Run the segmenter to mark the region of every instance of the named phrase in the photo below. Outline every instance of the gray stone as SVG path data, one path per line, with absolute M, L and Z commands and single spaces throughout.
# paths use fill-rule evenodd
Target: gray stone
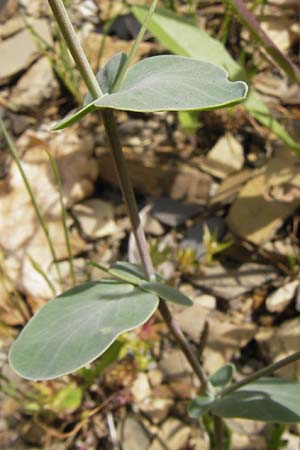
M 59 86 L 50 63 L 46 57 L 44 57 L 37 61 L 24 75 L 18 82 L 12 91 L 11 103 L 10 105 L 13 110 L 22 112 L 31 111 L 35 111 L 41 107 L 45 101 L 56 98 L 59 94 Z
M 33 37 L 31 32 L 27 29 L 25 29 L 20 32 L 5 40 L 0 42 L 0 60 L 5 63 L 0 64 L 0 84 L 8 81 L 11 77 L 16 75 L 27 68 L 38 56 L 40 52 L 38 46 Z M 47 21 L 39 19 L 30 23 L 32 27 L 41 38 L 51 45 L 52 41 L 52 37 Z

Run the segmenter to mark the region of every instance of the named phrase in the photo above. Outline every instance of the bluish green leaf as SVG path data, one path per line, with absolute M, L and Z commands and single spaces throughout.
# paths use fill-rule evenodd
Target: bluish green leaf
M 166 301 L 168 301 L 182 305 L 187 306 L 191 306 L 193 303 L 189 298 L 177 290 L 170 286 L 164 283 L 154 282 L 141 282 L 139 285 L 141 289 L 153 294 Z
M 291 381 L 273 378 L 265 378 L 249 384 L 228 395 L 214 402 L 211 406 L 211 411 L 217 415 L 226 418 L 241 418 L 266 422 L 289 423 L 293 423 L 300 422 L 300 383 Z
M 201 29 L 193 23 L 168 10 L 160 9 L 154 13 L 148 26 L 149 31 L 169 50 L 174 53 L 180 55 L 207 61 L 220 65 L 227 70 L 231 79 L 234 80 L 241 79 L 247 81 L 247 77 L 244 70 L 231 56 L 223 44 L 213 38 L 205 31 Z M 299 153 L 300 148 L 300 144 L 294 140 L 284 128 L 273 118 L 271 113 L 263 101 L 252 87 L 244 104 L 245 108 L 261 123 L 269 129 L 291 148 Z M 132 11 L 138 20 L 143 23 L 147 12 L 147 8 L 143 6 L 134 6 Z
M 191 401 L 188 406 L 188 412 L 189 416 L 193 418 L 197 418 L 201 417 L 210 410 L 215 398 L 212 394 L 206 394 L 204 395 L 198 396 L 192 400 Z
M 126 53 L 118 53 L 111 58 L 103 67 L 96 76 L 96 78 L 100 86 L 103 93 L 107 94 L 111 92 L 122 68 L 126 61 L 127 57 Z M 55 131 L 61 130 L 72 125 L 82 119 L 86 115 L 96 110 L 94 106 L 95 102 L 89 92 L 85 98 L 83 108 L 81 108 L 76 112 L 66 117 L 56 125 L 53 129 Z
M 144 323 L 153 313 L 158 305 L 158 298 L 132 285 L 110 281 L 92 282 L 84 284 L 69 290 L 47 303 L 27 324 L 15 342 L 10 350 L 9 358 L 11 367 L 22 377 L 33 380 L 43 380 L 50 379 L 65 375 L 78 369 L 100 356 L 120 334 Z
M 213 64 L 189 58 L 169 55 L 164 55 L 144 59 L 129 69 L 118 91 L 101 97 L 95 104 L 97 108 L 110 108 L 120 110 L 143 112 L 168 111 L 207 110 L 232 105 L 245 99 L 247 92 L 247 85 L 243 82 L 230 82 L 227 78 L 227 74 L 225 70 Z
M 233 376 L 235 372 L 235 367 L 233 364 L 229 363 L 223 366 L 208 378 L 210 382 L 214 387 L 219 388 L 219 387 L 223 388 L 229 384 L 232 380 Z
M 70 126 L 82 119 L 87 114 L 92 112 L 96 109 L 94 105 L 96 101 L 93 102 L 85 106 L 74 113 L 67 116 L 55 125 L 52 129 L 52 131 L 58 131 Z
M 146 281 L 146 277 L 144 272 L 141 266 L 124 261 L 117 261 L 111 265 L 108 271 L 111 275 L 124 281 L 138 285 L 139 285 L 141 281 Z
M 97 73 L 96 78 L 101 89 L 104 94 L 110 94 L 113 90 L 115 84 L 117 80 L 122 68 L 125 64 L 127 59 L 127 55 L 122 52 L 114 55 L 104 66 L 101 70 Z M 94 101 L 91 96 L 89 92 L 85 98 L 84 103 L 84 107 Z

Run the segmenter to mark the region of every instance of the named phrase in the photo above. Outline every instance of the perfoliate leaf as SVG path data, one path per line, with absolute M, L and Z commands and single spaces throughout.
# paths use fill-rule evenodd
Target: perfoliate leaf
M 96 109 L 94 105 L 96 101 L 93 102 L 85 106 L 74 113 L 67 116 L 55 125 L 52 129 L 52 131 L 58 131 L 70 126 L 82 119 L 87 114 L 92 112 Z
M 152 314 L 158 306 L 158 298 L 132 285 L 110 281 L 92 282 L 84 284 L 69 290 L 46 304 L 27 324 L 11 348 L 9 356 L 11 367 L 22 377 L 33 380 L 43 380 L 50 379 L 65 375 L 78 369 L 100 356 L 121 333 L 134 328 L 144 323 Z
M 232 380 L 235 371 L 235 367 L 233 364 L 229 363 L 223 366 L 219 369 L 213 374 L 209 377 L 209 380 L 212 385 L 217 388 L 223 388 L 229 384 Z
M 146 277 L 144 272 L 141 266 L 124 261 L 118 261 L 113 263 L 107 271 L 113 276 L 127 282 L 138 285 L 143 281 L 146 281 Z
M 300 422 L 300 383 L 291 381 L 273 378 L 265 378 L 249 384 L 233 392 L 214 402 L 211 406 L 211 411 L 216 415 L 227 418 L 241 418 L 266 422 L 289 423 L 293 423 Z
M 202 416 L 211 409 L 211 405 L 213 404 L 215 397 L 211 394 L 207 394 L 199 396 L 198 396 L 191 401 L 188 406 L 188 413 L 190 417 L 194 418 L 198 418 Z
M 164 283 L 154 282 L 143 282 L 139 284 L 140 288 L 148 292 L 153 294 L 166 301 L 168 301 L 182 305 L 187 306 L 191 306 L 193 303 L 189 298 L 177 290 L 170 286 Z
M 107 94 L 111 92 L 122 68 L 126 61 L 127 57 L 126 53 L 118 53 L 111 58 L 97 74 L 96 78 L 100 86 L 103 93 Z M 72 125 L 82 119 L 86 115 L 94 111 L 95 109 L 94 104 L 95 102 L 89 92 L 85 98 L 83 107 L 73 114 L 66 117 L 56 125 L 53 129 L 55 131 L 61 130 Z
M 211 62 L 220 65 L 228 71 L 229 75 L 232 80 L 241 79 L 247 80 L 246 74 L 242 67 L 233 59 L 222 43 L 212 37 L 204 30 L 190 21 L 166 9 L 157 9 L 153 15 L 148 26 L 149 31 L 170 51 L 177 54 Z M 294 140 L 272 115 L 272 114 L 263 101 L 252 87 L 244 104 L 248 112 L 252 115 L 262 124 L 269 129 L 291 148 L 299 153 L 300 149 L 300 144 Z M 131 8 L 133 13 L 138 20 L 143 23 L 148 11 L 147 6 L 136 6 Z
M 101 70 L 97 73 L 96 78 L 101 89 L 104 94 L 108 94 L 112 93 L 115 84 L 117 80 L 122 68 L 126 62 L 127 58 L 127 54 L 121 52 L 114 55 L 104 66 Z M 93 102 L 93 98 L 91 96 L 89 92 L 85 98 L 84 102 L 84 106 L 88 105 L 89 103 Z
M 142 112 L 171 111 L 205 110 L 214 109 L 235 104 L 245 99 L 247 92 L 247 85 L 241 81 L 231 82 L 227 79 L 227 72 L 220 67 L 210 63 L 180 56 L 165 55 L 147 58 L 136 64 L 128 71 L 117 92 L 103 96 L 95 102 L 96 107 Z

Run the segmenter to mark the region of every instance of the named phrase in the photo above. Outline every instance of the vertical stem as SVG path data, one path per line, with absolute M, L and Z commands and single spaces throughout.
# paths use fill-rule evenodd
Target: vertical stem
M 108 109 L 102 112 L 103 120 L 110 145 L 115 166 L 126 205 L 142 263 L 144 267 L 145 273 L 150 280 L 155 277 L 153 266 L 149 252 L 147 241 L 142 227 L 135 198 L 126 163 L 122 150 L 116 125 L 112 111 Z M 49 3 L 57 22 L 66 41 L 70 51 L 85 82 L 91 95 L 95 100 L 103 95 L 85 55 L 77 39 L 76 33 L 68 16 L 62 0 L 49 0 Z M 186 338 L 179 328 L 171 314 L 166 303 L 161 299 L 159 309 L 162 316 L 173 335 L 178 345 L 181 349 L 201 382 L 201 387 L 203 392 L 209 390 L 209 382 Z
M 213 417 L 214 423 L 215 440 L 216 450 L 224 450 L 223 433 L 223 427 L 222 418 L 214 415 Z

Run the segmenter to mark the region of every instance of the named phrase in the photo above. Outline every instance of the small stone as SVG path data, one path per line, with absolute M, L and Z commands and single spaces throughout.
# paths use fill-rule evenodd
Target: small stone
M 283 312 L 292 300 L 295 294 L 296 290 L 299 285 L 299 280 L 295 280 L 279 288 L 273 292 L 267 297 L 266 302 L 266 308 L 269 312 L 274 313 L 279 313 Z
M 39 48 L 31 33 L 28 29 L 25 29 L 20 32 L 5 40 L 0 42 L 0 60 L 5 62 L 5 64 L 1 64 L 0 69 L 0 83 L 7 82 L 11 77 L 16 75 L 20 72 L 28 67 L 38 56 L 40 52 Z M 52 44 L 52 38 L 48 24 L 45 20 L 39 20 L 32 21 L 31 26 L 40 37 L 49 44 Z
M 195 305 L 199 305 L 205 308 L 213 310 L 216 309 L 216 297 L 213 296 L 208 294 L 204 294 L 199 296 L 194 299 L 194 303 Z
M 127 416 L 123 423 L 119 434 L 119 438 L 122 443 L 123 450 L 147 450 L 149 445 L 151 441 L 150 438 L 141 422 L 132 416 Z
M 152 423 L 157 424 L 162 422 L 168 415 L 170 410 L 174 403 L 172 399 L 157 398 L 153 399 L 154 398 L 150 398 L 145 402 L 138 405 L 139 410 L 148 416 L 152 422 Z
M 200 164 L 201 169 L 205 171 L 218 178 L 224 179 L 230 174 L 238 171 L 242 169 L 244 162 L 244 155 L 243 148 L 239 142 L 235 138 L 232 134 L 228 133 L 219 139 L 215 145 L 209 152 L 205 161 Z
M 119 230 L 114 220 L 114 213 L 113 208 L 111 204 L 105 201 L 96 199 L 91 199 L 79 204 L 74 206 L 73 212 L 83 232 L 88 236 L 92 238 L 96 239 L 115 234 Z
M 21 78 L 13 89 L 12 92 L 10 107 L 15 111 L 27 112 L 28 111 L 37 111 L 43 104 L 46 100 L 54 100 L 59 94 L 59 85 L 56 79 L 50 63 L 48 59 L 44 57 L 34 64 Z
M 189 439 L 190 433 L 190 428 L 182 423 L 177 419 L 173 418 L 169 418 L 163 424 L 157 438 L 156 437 L 150 446 L 148 450 L 163 450 L 167 449 L 178 450 L 182 449 L 186 447 Z
M 163 373 L 158 369 L 154 369 L 150 371 L 149 370 L 148 376 L 151 386 L 154 387 L 160 386 L 163 380 Z
M 146 374 L 141 372 L 141 374 L 140 372 L 132 385 L 131 390 L 132 393 L 136 402 L 141 402 L 151 395 L 151 391 L 149 382 L 148 378 Z
M 6 21 L 5 23 L 1 25 L 0 32 L 0 38 L 5 39 L 24 29 L 24 20 L 20 17 L 15 17 L 11 19 Z

